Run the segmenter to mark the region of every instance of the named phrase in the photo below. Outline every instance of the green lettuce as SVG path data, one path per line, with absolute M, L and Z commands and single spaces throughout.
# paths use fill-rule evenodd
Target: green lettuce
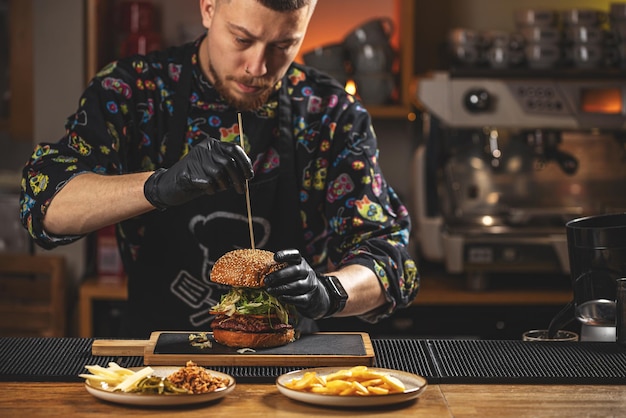
M 277 316 L 282 323 L 288 323 L 289 317 L 289 310 L 274 296 L 259 288 L 233 287 L 229 292 L 221 297 L 220 303 L 211 308 L 211 312 L 222 313 L 231 316 L 236 313 L 239 314 Z

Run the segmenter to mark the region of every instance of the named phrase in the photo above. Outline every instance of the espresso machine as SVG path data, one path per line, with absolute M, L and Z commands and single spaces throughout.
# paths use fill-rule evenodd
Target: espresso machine
M 626 211 L 626 78 L 615 71 L 490 71 L 482 69 L 457 69 L 431 73 L 416 80 L 416 102 L 421 114 L 422 125 L 411 167 L 411 194 L 409 204 L 415 226 L 413 236 L 423 259 L 444 264 L 446 272 L 465 274 L 468 288 L 479 290 L 487 288 L 491 277 L 504 276 L 495 273 L 571 273 L 565 224 L 569 221 L 586 216 Z

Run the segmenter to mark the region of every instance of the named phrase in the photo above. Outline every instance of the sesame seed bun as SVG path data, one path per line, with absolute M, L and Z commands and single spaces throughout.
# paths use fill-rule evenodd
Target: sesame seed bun
M 257 288 L 263 286 L 265 276 L 283 267 L 283 263 L 278 263 L 274 261 L 274 253 L 270 251 L 257 249 L 239 249 L 228 252 L 218 259 L 213 266 L 210 278 L 213 282 L 232 286 Z

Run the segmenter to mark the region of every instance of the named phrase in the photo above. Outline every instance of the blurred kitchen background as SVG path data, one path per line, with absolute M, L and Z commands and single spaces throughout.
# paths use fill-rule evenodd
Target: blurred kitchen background
M 622 189 L 626 175 L 624 146 L 626 42 L 625 3 L 603 0 L 320 0 L 298 59 L 335 75 L 369 107 L 379 139 L 382 166 L 388 180 L 410 208 L 414 226 L 412 248 L 422 273 L 422 289 L 414 306 L 375 326 L 355 320 L 328 320 L 322 324 L 325 329 L 359 329 L 378 335 L 490 338 L 519 338 L 525 329 L 546 328 L 551 319 L 571 298 L 563 224 L 576 216 L 626 210 Z M 0 0 L 0 253 L 52 255 L 65 261 L 65 298 L 61 311 L 67 335 L 104 336 L 115 334 L 117 317 L 125 299 L 124 278 L 110 231 L 105 229 L 76 244 L 46 252 L 32 246 L 18 220 L 20 171 L 35 143 L 57 140 L 63 133 L 64 119 L 74 111 L 83 88 L 96 71 L 115 57 L 193 40 L 202 33 L 197 0 L 108 1 L 100 0 Z M 586 109 L 577 108 L 573 103 L 584 98 Z

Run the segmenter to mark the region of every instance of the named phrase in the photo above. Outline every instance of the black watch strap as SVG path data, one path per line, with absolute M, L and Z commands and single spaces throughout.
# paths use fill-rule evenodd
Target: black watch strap
M 326 288 L 328 292 L 331 302 L 331 306 L 324 318 L 330 317 L 342 311 L 344 308 L 348 299 L 348 295 L 339 280 L 336 276 L 324 275 L 318 274 L 319 278 Z

